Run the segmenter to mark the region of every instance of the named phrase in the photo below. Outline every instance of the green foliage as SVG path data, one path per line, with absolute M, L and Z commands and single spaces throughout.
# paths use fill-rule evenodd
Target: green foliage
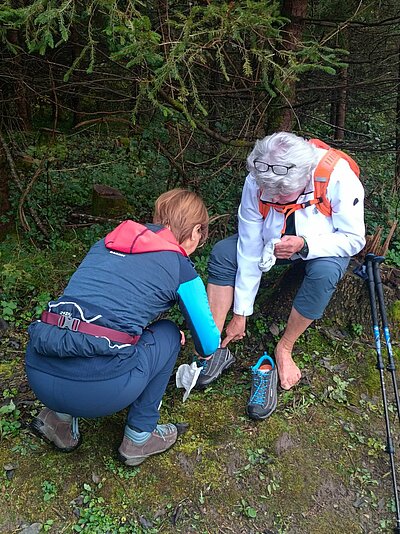
M 21 425 L 20 418 L 20 410 L 16 408 L 16 407 L 12 399 L 9 403 L 0 407 L 0 435 L 1 439 L 6 438 L 10 438 L 14 437 L 19 433 Z
M 335 382 L 335 386 L 329 385 L 327 389 L 328 397 L 334 400 L 339 403 L 347 403 L 348 385 L 355 379 L 351 378 L 346 380 L 337 375 L 333 375 L 333 381 Z
M 46 480 L 42 482 L 41 486 L 43 494 L 43 500 L 46 502 L 53 500 L 57 495 L 57 487 L 53 482 Z
M 155 200 L 165 189 L 165 185 L 170 171 L 164 157 L 147 147 L 147 142 L 157 134 L 153 129 L 158 125 L 160 131 L 163 120 L 161 118 L 152 125 L 140 141 L 136 138 L 130 139 L 129 151 L 122 147 L 115 147 L 115 136 L 110 136 L 93 134 L 64 139 L 61 144 L 50 147 L 33 142 L 26 151 L 37 160 L 44 158 L 48 161 L 45 172 L 35 185 L 31 195 L 33 201 L 42 206 L 42 210 L 47 222 L 52 228 L 51 241 L 58 240 L 64 228 L 69 212 L 88 212 L 92 203 L 93 184 L 101 184 L 115 187 L 125 196 L 130 207 L 126 216 L 141 221 L 150 221 Z M 86 232 L 79 232 L 79 239 L 90 233 L 91 244 L 104 234 L 106 225 L 94 226 Z
M 205 284 L 207 282 L 208 272 L 208 265 L 209 255 L 211 251 L 210 245 L 206 245 L 205 247 L 200 249 L 194 254 L 192 259 L 196 270 L 199 275 L 202 279 Z
M 2 300 L 1 302 L 0 300 L 0 305 L 2 308 L 1 317 L 8 322 L 13 322 L 14 318 L 15 311 L 17 308 L 17 303 L 13 301 L 8 301 Z
M 385 259 L 385 263 L 389 265 L 391 265 L 397 268 L 400 268 L 400 242 L 394 242 L 391 246 L 391 247 L 388 251 Z
M 268 331 L 266 323 L 264 319 L 262 318 L 258 318 L 255 322 L 255 327 L 258 334 L 258 335 L 262 336 L 266 334 Z
M 362 335 L 363 331 L 363 327 L 361 324 L 357 323 L 352 323 L 350 326 L 351 331 L 354 336 L 359 337 Z
M 250 506 L 246 500 L 242 498 L 239 505 L 238 506 L 239 512 L 246 517 L 252 519 L 256 518 L 257 514 L 257 510 L 251 506 Z
M 137 476 L 140 471 L 140 468 L 125 467 L 118 462 L 118 463 L 112 458 L 105 458 L 104 460 L 106 466 L 113 474 L 122 479 L 128 480 Z
M 185 322 L 181 312 L 177 304 L 175 304 L 168 312 L 167 317 L 176 324 L 179 328 L 184 328 L 185 324 L 184 325 Z
M 77 265 L 85 251 L 81 244 L 76 242 L 67 243 L 60 240 L 54 243 L 54 246 L 43 251 L 36 249 L 32 250 L 28 243 L 20 244 L 17 255 L 15 254 L 16 246 L 11 240 L 0 243 L 0 259 L 3 263 L 0 273 L 0 310 L 4 319 L 18 326 L 26 326 L 33 320 L 39 317 L 49 300 L 59 294 Z
M 202 4 L 191 4 L 184 9 L 179 3 L 171 2 L 168 7 L 168 42 L 165 42 L 165 28 L 158 29 L 159 23 L 153 8 L 146 3 L 129 0 L 122 5 L 114 1 L 103 0 L 75 1 L 35 0 L 25 7 L 11 8 L 11 1 L 0 7 L 0 22 L 3 22 L 2 39 L 14 54 L 18 48 L 6 33 L 9 28 L 18 29 L 24 34 L 27 52 L 43 55 L 69 41 L 74 30 L 78 28 L 83 41 L 71 64 L 66 66 L 64 81 L 69 81 L 72 74 L 79 70 L 85 70 L 87 74 L 102 72 L 104 57 L 128 70 L 134 70 L 138 78 L 138 88 L 133 115 L 135 120 L 143 103 L 152 102 L 165 118 L 173 116 L 175 110 L 193 127 L 197 126 L 200 117 L 209 115 L 209 102 L 201 95 L 204 82 L 209 76 L 210 64 L 228 82 L 235 80 L 240 71 L 245 82 L 252 84 L 256 78 L 260 90 L 266 91 L 272 98 L 287 94 L 293 81 L 302 73 L 312 70 L 321 70 L 332 75 L 341 64 L 340 58 L 344 51 L 337 48 L 333 49 L 311 38 L 292 47 L 285 45 L 285 25 L 290 21 L 281 14 L 279 1 L 264 3 L 254 0 L 243 2 L 212 1 Z M 174 96 L 167 98 L 159 92 L 169 90 L 172 84 L 174 88 Z M 233 66 L 232 57 L 237 66 Z
M 369 507 L 369 509 L 373 508 L 377 508 L 378 504 L 378 500 L 376 494 L 376 490 L 379 485 L 379 481 L 374 478 L 372 474 L 368 469 L 358 467 L 351 470 L 350 475 L 351 484 L 357 488 L 361 506 Z
M 45 521 L 45 522 L 42 526 L 42 530 L 43 532 L 47 532 L 51 531 L 54 524 L 54 520 L 50 519 L 49 519 Z
M 109 509 L 103 497 L 96 495 L 95 490 L 86 482 L 83 486 L 83 504 L 79 511 L 79 518 L 77 522 L 73 527 L 74 532 L 93 534 L 102 534 L 106 532 L 134 534 L 139 534 L 142 532 L 141 528 L 134 524 L 125 517 L 113 514 Z M 97 487 L 101 490 L 101 482 Z

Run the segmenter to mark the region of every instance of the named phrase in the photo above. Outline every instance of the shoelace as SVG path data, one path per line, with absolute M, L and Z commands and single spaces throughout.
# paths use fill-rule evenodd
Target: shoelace
M 157 425 L 156 429 L 155 430 L 165 442 L 165 436 L 173 432 L 174 430 L 175 425 L 169 423 L 167 424 L 161 425 Z
M 271 375 L 271 372 L 266 372 L 254 371 L 253 373 L 254 379 L 254 383 L 255 389 L 250 401 L 251 404 L 256 404 L 263 405 L 265 401 L 265 396 L 267 387 L 268 387 Z
M 202 367 L 201 373 L 204 374 L 206 373 L 208 362 L 208 360 L 202 359 L 197 359 L 197 365 Z
M 79 432 L 78 419 L 77 417 L 73 417 L 72 419 L 71 432 L 74 439 L 78 439 L 79 437 Z

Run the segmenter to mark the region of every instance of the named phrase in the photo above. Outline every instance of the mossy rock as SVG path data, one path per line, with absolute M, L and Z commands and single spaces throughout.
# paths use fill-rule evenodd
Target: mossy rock
M 102 184 L 94 184 L 92 196 L 92 215 L 106 217 L 124 216 L 130 209 L 127 199 L 124 196 L 118 189 Z

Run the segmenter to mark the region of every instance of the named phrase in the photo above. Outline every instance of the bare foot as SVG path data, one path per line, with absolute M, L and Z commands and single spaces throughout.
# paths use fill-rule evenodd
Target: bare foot
M 291 352 L 291 347 L 285 346 L 286 344 L 282 338 L 278 343 L 275 350 L 275 356 L 280 382 L 282 389 L 288 390 L 298 383 L 301 377 L 301 372 L 295 363 L 292 357 Z

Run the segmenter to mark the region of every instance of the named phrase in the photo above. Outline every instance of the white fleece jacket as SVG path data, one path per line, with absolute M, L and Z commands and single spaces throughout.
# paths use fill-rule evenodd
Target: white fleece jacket
M 328 217 L 320 213 L 314 205 L 294 212 L 295 219 L 296 235 L 305 237 L 309 248 L 307 260 L 322 257 L 344 257 L 356 255 L 365 246 L 364 203 L 364 190 L 360 179 L 355 175 L 346 161 L 341 159 L 336 165 L 331 175 L 327 191 L 327 197 L 331 202 L 332 216 Z M 262 273 L 258 266 L 264 245 L 273 239 L 280 238 L 284 222 L 284 215 L 271 208 L 264 221 L 259 211 L 259 189 L 253 176 L 249 174 L 245 181 L 238 213 L 238 221 L 239 235 L 237 251 L 238 268 L 235 283 L 234 310 L 236 314 L 247 316 L 252 315 L 254 302 L 259 286 Z M 298 204 L 313 199 L 313 179 L 311 179 L 305 194 L 298 198 Z M 318 149 L 322 158 L 326 150 Z M 299 257 L 296 253 L 291 259 L 295 259 Z

